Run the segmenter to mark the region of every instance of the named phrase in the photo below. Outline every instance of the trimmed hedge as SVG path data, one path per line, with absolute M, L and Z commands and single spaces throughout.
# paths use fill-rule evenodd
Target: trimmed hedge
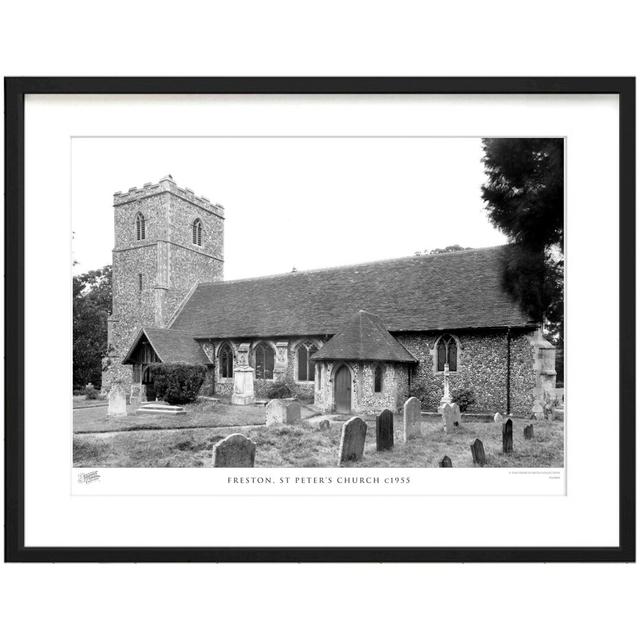
M 171 404 L 186 404 L 195 401 L 206 376 L 206 366 L 183 363 L 168 364 L 157 363 L 150 365 L 150 373 L 153 378 L 156 397 Z

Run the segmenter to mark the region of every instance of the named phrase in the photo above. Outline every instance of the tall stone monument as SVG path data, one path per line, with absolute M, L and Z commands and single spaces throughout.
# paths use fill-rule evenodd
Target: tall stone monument
M 449 385 L 449 367 L 448 363 L 444 363 L 443 384 L 443 395 L 440 401 L 438 412 L 442 414 L 445 406 L 452 403 Z
M 249 354 L 250 344 L 244 343 L 238 347 L 236 363 L 234 370 L 234 387 L 231 399 L 231 403 L 235 405 L 246 405 L 251 404 L 255 401 L 254 390 L 254 368 L 249 365 Z

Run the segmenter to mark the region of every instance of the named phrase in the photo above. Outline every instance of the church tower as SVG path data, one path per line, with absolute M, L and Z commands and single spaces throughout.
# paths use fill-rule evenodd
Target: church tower
M 193 287 L 199 282 L 219 281 L 223 279 L 224 217 L 223 207 L 193 193 L 190 189 L 178 187 L 169 174 L 156 184 L 146 182 L 142 188 L 132 188 L 127 192 L 117 192 L 113 195 L 115 236 L 113 254 L 113 310 L 109 320 L 108 351 L 103 363 L 103 389 L 117 378 L 128 384 L 131 380 L 131 368 L 120 364 L 141 327 L 166 327 L 181 303 Z

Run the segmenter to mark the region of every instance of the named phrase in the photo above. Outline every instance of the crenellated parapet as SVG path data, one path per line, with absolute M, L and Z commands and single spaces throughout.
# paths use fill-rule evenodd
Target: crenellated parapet
M 117 206 L 139 201 L 140 200 L 165 193 L 170 193 L 209 213 L 224 219 L 224 207 L 218 203 L 213 203 L 207 198 L 203 196 L 198 196 L 189 188 L 178 186 L 170 175 L 164 177 L 157 183 L 146 182 L 142 187 L 131 187 L 127 192 L 118 191 L 113 194 L 113 205 Z

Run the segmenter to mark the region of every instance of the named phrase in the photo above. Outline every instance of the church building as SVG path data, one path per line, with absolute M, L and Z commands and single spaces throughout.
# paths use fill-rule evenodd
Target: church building
M 443 377 L 448 369 L 450 392 L 470 391 L 476 399 L 470 411 L 527 415 L 555 388 L 555 349 L 543 338 L 539 327 L 502 288 L 502 268 L 506 255 L 516 249 L 509 245 L 431 255 L 420 255 L 368 263 L 229 281 L 224 280 L 224 208 L 176 184 L 169 175 L 158 182 L 114 194 L 113 309 L 109 324 L 108 350 L 103 362 L 103 389 L 117 380 L 127 385 L 141 385 L 150 400 L 154 390 L 148 367 L 152 362 L 205 364 L 208 372 L 202 395 L 228 396 L 233 403 L 244 404 L 266 397 L 271 386 L 284 382 L 296 393 L 326 412 L 359 413 L 400 408 L 409 395 L 419 389 L 427 409 L 436 410 L 443 394 Z

